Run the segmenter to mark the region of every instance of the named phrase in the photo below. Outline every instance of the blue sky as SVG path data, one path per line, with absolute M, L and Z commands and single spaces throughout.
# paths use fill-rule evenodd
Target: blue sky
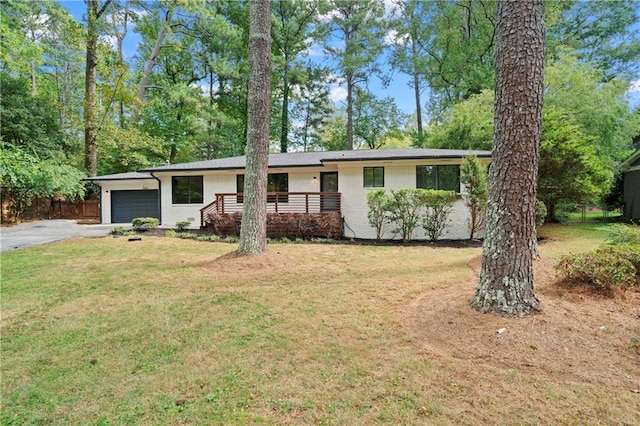
M 369 83 L 369 88 L 376 96 L 383 97 L 393 97 L 401 110 L 408 114 L 415 114 L 415 98 L 412 90 L 408 85 L 409 77 L 403 74 L 395 72 L 391 83 L 385 89 L 377 78 L 373 78 Z M 85 24 L 86 5 L 83 0 L 61 0 L 57 2 L 70 11 L 73 17 L 80 22 Z M 139 35 L 130 28 L 123 45 L 123 51 L 126 60 L 130 60 L 137 52 L 137 45 L 140 40 Z M 346 88 L 339 85 L 332 85 L 331 90 L 332 101 L 339 103 L 346 99 Z M 389 0 L 385 1 L 389 4 Z
M 387 87 L 383 87 L 380 81 L 375 76 L 370 80 L 368 88 L 378 97 L 390 97 L 394 98 L 398 107 L 407 114 L 414 114 L 416 109 L 414 91 L 408 84 L 410 77 L 404 74 L 398 72 L 394 72 L 390 83 Z M 85 22 L 84 16 L 86 12 L 86 5 L 83 0 L 59 0 L 59 4 L 68 9 L 75 19 L 84 24 Z M 130 28 L 124 43 L 123 48 L 124 54 L 126 59 L 131 59 L 137 52 L 137 45 L 140 40 L 139 35 Z M 640 79 L 633 82 L 628 92 L 629 103 L 634 107 L 640 105 Z M 346 98 L 346 87 L 336 84 L 331 87 L 331 92 L 332 100 L 337 103 L 342 103 Z M 428 92 L 421 95 L 422 104 L 424 105 L 428 99 Z M 390 0 L 384 0 L 388 11 L 392 4 Z

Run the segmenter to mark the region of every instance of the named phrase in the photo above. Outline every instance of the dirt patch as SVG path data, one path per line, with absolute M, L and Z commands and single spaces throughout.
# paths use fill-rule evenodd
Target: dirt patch
M 469 307 L 468 300 L 473 296 L 480 268 L 480 256 L 468 263 L 476 277 L 474 281 L 434 290 L 413 302 L 404 319 L 405 327 L 414 342 L 432 352 L 468 364 L 470 368 L 477 368 L 478 364 L 495 366 L 516 372 L 550 376 L 560 382 L 581 382 L 605 385 L 640 393 L 640 293 L 628 292 L 613 299 L 591 294 L 580 288 L 559 288 L 553 267 L 554 261 L 547 258 L 535 261 L 536 292 L 541 301 L 539 313 L 522 318 L 509 318 L 488 314 L 482 314 Z

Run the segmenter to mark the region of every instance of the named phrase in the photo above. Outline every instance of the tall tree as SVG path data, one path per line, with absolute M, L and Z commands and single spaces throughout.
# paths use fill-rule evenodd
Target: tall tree
M 98 64 L 99 19 L 105 13 L 112 0 L 105 0 L 101 5 L 100 0 L 86 0 L 87 4 L 87 32 L 86 55 L 85 94 L 84 104 L 85 144 L 85 158 L 84 165 L 86 170 L 90 176 L 96 176 L 97 172 L 97 148 L 98 126 L 96 110 L 96 75 Z
M 416 145 L 421 146 L 423 142 L 423 119 L 421 95 L 426 86 L 424 82 L 426 49 L 426 41 L 422 39 L 423 33 L 422 29 L 428 26 L 429 12 L 429 3 L 419 0 L 393 0 L 400 7 L 400 15 L 393 24 L 397 33 L 394 44 L 391 60 L 392 67 L 412 77 L 409 86 L 413 88 L 416 108 Z
M 369 92 L 362 89 L 356 89 L 356 95 L 354 105 L 354 142 L 361 142 L 367 149 L 381 149 L 390 138 L 401 138 L 403 135 L 402 128 L 407 120 L 407 115 L 400 110 L 391 97 L 379 98 Z
M 323 68 L 315 67 L 308 62 L 302 83 L 299 87 L 299 93 L 292 109 L 292 115 L 299 124 L 295 125 L 292 130 L 295 136 L 294 140 L 297 146 L 302 148 L 303 151 L 312 151 L 320 148 L 320 138 L 319 133 L 326 122 L 332 110 L 329 87 L 326 83 L 331 81 L 329 68 Z
M 475 294 L 470 302 L 473 307 L 481 311 L 517 315 L 522 315 L 536 310 L 539 302 L 534 292 L 533 271 L 533 260 L 537 253 L 535 223 L 536 186 L 540 151 L 545 43 L 544 0 L 533 0 L 525 2 L 498 0 L 496 10 L 496 90 L 493 164 L 490 169 L 490 186 L 481 274 Z
M 330 8 L 327 12 L 331 30 L 333 36 L 324 48 L 335 59 L 338 74 L 343 78 L 347 87 L 347 103 L 346 107 L 347 119 L 347 149 L 354 150 L 354 135 L 353 114 L 355 90 L 358 84 L 366 83 L 371 76 L 373 72 L 379 72 L 377 60 L 382 50 L 386 28 L 382 23 L 384 19 L 384 4 L 376 0 L 363 0 L 359 1 L 345 0 L 331 0 L 329 4 Z
M 238 251 L 238 255 L 256 255 L 266 252 L 267 179 L 270 113 L 271 57 L 271 0 L 250 0 L 249 5 L 249 78 L 247 144 L 243 213 Z
M 493 1 L 483 0 L 456 0 L 448 1 L 425 2 L 418 11 L 427 18 L 422 18 L 426 24 L 420 26 L 418 38 L 424 51 L 424 77 L 427 81 L 432 92 L 431 108 L 436 116 L 458 102 L 480 92 L 485 89 L 494 87 L 495 10 Z
M 280 152 L 287 152 L 288 145 L 290 121 L 289 116 L 291 85 L 300 81 L 300 75 L 305 69 L 295 62 L 297 58 L 307 47 L 307 39 L 312 25 L 317 18 L 318 0 L 275 0 L 274 5 L 274 22 L 272 28 L 272 42 L 277 54 L 274 59 L 279 72 L 279 76 L 282 86 L 280 145 Z

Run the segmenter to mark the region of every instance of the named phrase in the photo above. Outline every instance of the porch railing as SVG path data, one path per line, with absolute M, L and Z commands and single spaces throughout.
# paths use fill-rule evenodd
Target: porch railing
M 267 213 L 310 213 L 341 212 L 341 194 L 338 192 L 267 192 Z M 201 227 L 206 223 L 207 216 L 211 213 L 234 213 L 242 211 L 244 199 L 243 193 L 220 193 L 215 195 L 215 200 L 204 207 L 200 210 L 201 216 Z

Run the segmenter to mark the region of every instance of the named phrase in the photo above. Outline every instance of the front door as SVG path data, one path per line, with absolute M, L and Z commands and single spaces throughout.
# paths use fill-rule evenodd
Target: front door
M 330 193 L 321 195 L 321 211 L 339 211 L 339 204 L 338 183 L 338 172 L 322 172 L 320 175 L 320 191 Z

